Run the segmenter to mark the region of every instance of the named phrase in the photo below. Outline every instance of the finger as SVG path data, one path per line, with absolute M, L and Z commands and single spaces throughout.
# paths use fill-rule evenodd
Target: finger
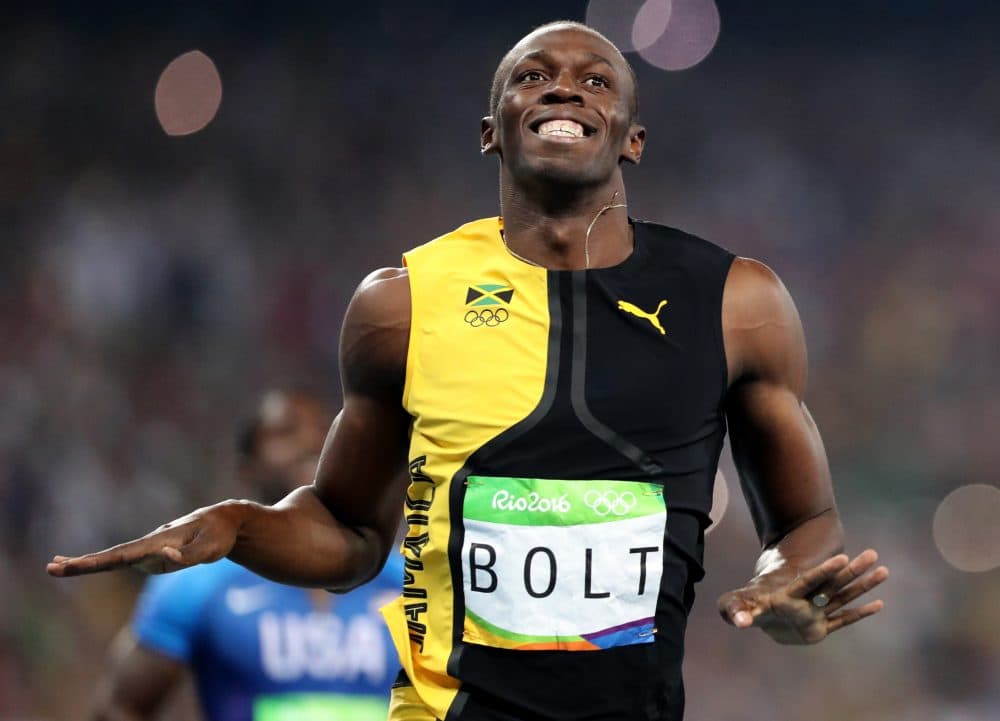
M 727 600 L 721 600 L 719 609 L 723 619 L 732 625 L 738 628 L 746 628 L 752 626 L 755 618 L 760 612 L 759 608 L 751 601 L 738 593 L 733 595 Z
M 220 546 L 218 538 L 212 534 L 204 532 L 204 529 L 199 529 L 188 542 L 175 548 L 166 546 L 161 552 L 175 567 L 169 570 L 205 563 L 215 562 L 225 556 L 229 549 Z
M 174 547 L 165 545 L 133 564 L 134 567 L 146 573 L 154 575 L 167 573 L 179 570 L 192 564 L 185 563 L 181 557 L 178 549 Z
M 827 632 L 831 633 L 845 627 L 853 624 L 880 611 L 884 608 L 884 602 L 881 600 L 876 600 L 862 606 L 845 610 L 835 615 L 828 618 Z
M 112 570 L 136 564 L 148 555 L 150 550 L 150 542 L 146 539 L 140 539 L 112 547 L 102 551 L 77 557 L 55 556 L 45 569 L 49 574 L 56 577 L 69 577 Z
M 804 572 L 789 584 L 786 592 L 789 597 L 796 598 L 803 598 L 831 580 L 847 566 L 849 562 L 848 555 L 840 554 L 827 560 L 815 567 Z
M 160 549 L 160 553 L 170 561 L 177 564 L 184 565 L 191 565 L 185 562 L 185 555 L 182 549 L 175 548 L 170 546 L 164 546 Z
M 849 604 L 862 595 L 870 591 L 885 581 L 889 575 L 888 567 L 881 566 L 870 573 L 864 575 L 832 596 L 830 602 L 824 611 L 830 616 L 841 608 Z
M 166 546 L 162 551 L 163 555 L 176 567 L 169 570 L 173 570 L 219 559 L 218 554 L 212 555 L 210 547 L 203 537 L 197 535 L 192 541 L 176 548 Z
M 867 549 L 856 557 L 841 571 L 822 590 L 832 596 L 833 594 L 862 576 L 872 568 L 878 560 L 878 553 L 872 549 Z

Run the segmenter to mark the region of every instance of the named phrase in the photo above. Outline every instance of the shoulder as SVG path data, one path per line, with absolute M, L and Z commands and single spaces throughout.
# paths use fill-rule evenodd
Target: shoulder
M 749 258 L 735 258 L 728 274 L 723 294 L 722 321 L 725 347 L 731 382 L 741 377 L 782 378 L 798 389 L 804 388 L 806 372 L 806 353 L 804 336 L 798 311 L 787 289 L 775 272 L 765 264 Z
M 358 316 L 362 319 L 381 320 L 387 321 L 397 318 L 401 311 L 407 310 L 409 305 L 409 272 L 404 268 L 380 268 L 368 274 L 357 287 L 349 307 L 348 315 Z
M 470 221 L 433 239 L 411 249 L 404 253 L 404 262 L 409 266 L 416 264 L 422 267 L 427 263 L 435 264 L 472 253 L 478 253 L 496 243 L 502 224 L 499 217 L 493 216 Z
M 372 272 L 361 281 L 349 304 L 345 320 L 345 334 L 354 328 L 363 331 L 387 331 L 408 329 L 410 300 L 409 289 L 409 275 L 406 268 L 383 268 Z
M 775 272 L 764 263 L 750 258 L 736 257 L 733 261 L 726 280 L 723 304 L 723 322 L 725 327 L 742 328 L 752 328 L 764 323 L 797 321 L 798 317 L 793 301 L 785 286 Z
M 724 266 L 732 262 L 734 255 L 725 248 L 701 237 L 674 227 L 648 221 L 632 220 L 637 232 L 641 232 L 653 240 L 653 247 L 673 255 L 680 254 L 685 257 L 707 261 L 714 261 Z
M 359 285 L 348 307 L 341 335 L 341 364 L 345 390 L 358 390 L 369 394 L 400 390 L 402 386 L 410 327 L 410 292 L 408 271 L 404 268 L 383 268 L 370 273 Z

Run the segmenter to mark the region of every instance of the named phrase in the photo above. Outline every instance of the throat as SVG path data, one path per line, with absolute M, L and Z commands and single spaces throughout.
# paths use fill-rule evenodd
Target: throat
M 553 270 L 584 270 L 615 266 L 625 260 L 634 250 L 633 228 L 628 220 L 626 204 L 619 201 L 619 194 L 616 190 L 607 202 L 582 214 L 566 217 L 554 217 L 538 213 L 527 222 L 520 214 L 515 213 L 513 218 L 504 217 L 504 228 L 501 232 L 502 239 L 509 252 L 521 261 Z
M 310 601 L 315 611 L 323 613 L 328 612 L 334 604 L 335 596 L 329 592 L 323 589 L 308 589 Z

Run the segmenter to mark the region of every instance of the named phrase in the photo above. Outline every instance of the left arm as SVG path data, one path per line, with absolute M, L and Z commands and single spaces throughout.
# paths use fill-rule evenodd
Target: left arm
M 726 405 L 732 451 L 762 547 L 753 578 L 743 587 L 723 595 L 717 603 L 723 618 L 739 628 L 759 626 L 780 643 L 816 643 L 830 633 L 873 614 L 882 608 L 881 600 L 845 610 L 846 605 L 884 581 L 889 572 L 884 566 L 873 570 L 878 557 L 872 549 L 851 560 L 843 553 L 843 531 L 835 504 L 829 468 L 819 432 L 803 401 L 807 377 L 806 347 L 799 315 L 785 288 L 771 270 L 756 261 L 736 259 L 727 280 L 723 300 L 723 326 L 729 374 L 729 389 Z

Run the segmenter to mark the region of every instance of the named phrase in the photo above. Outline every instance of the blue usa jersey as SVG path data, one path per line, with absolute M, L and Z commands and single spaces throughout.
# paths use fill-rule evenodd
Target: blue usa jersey
M 131 627 L 141 645 L 190 665 L 207 721 L 385 721 L 389 692 L 400 665 L 378 608 L 399 595 L 402 581 L 402 558 L 393 553 L 379 577 L 346 595 L 320 594 L 271 582 L 228 560 L 151 578 L 144 590 Z

